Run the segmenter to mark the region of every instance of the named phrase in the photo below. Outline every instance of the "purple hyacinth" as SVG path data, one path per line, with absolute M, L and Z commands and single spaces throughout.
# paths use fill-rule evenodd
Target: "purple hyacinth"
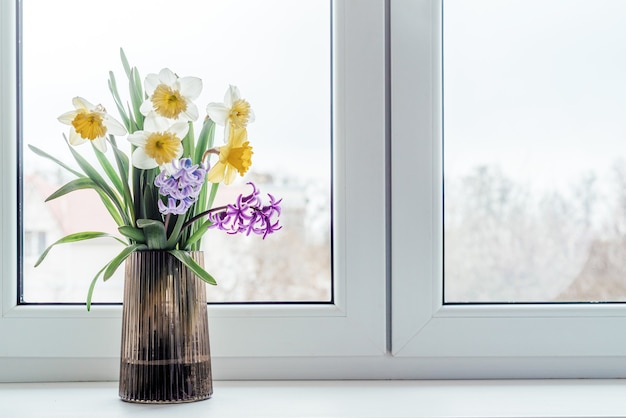
M 200 192 L 206 176 L 207 170 L 204 166 L 192 165 L 191 158 L 184 158 L 172 161 L 172 169 L 164 169 L 155 179 L 154 183 L 159 189 L 159 194 L 168 198 L 166 203 L 159 199 L 158 203 L 159 211 L 163 214 L 170 214 L 183 215 L 194 204 Z
M 279 224 L 278 218 L 281 212 L 280 204 L 282 199 L 276 200 L 274 196 L 268 193 L 270 201 L 268 205 L 264 205 L 259 197 L 259 191 L 253 183 L 249 182 L 253 189 L 252 193 L 245 196 L 241 193 L 235 203 L 227 205 L 226 209 L 222 211 L 209 214 L 209 218 L 213 223 L 209 228 L 217 228 L 226 231 L 230 234 L 243 233 L 249 235 L 252 233 L 263 235 L 263 240 L 268 235 L 282 228 Z

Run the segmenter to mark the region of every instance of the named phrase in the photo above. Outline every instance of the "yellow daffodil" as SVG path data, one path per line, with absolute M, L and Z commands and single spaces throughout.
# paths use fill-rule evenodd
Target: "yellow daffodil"
M 106 111 L 102 105 L 93 105 L 88 101 L 81 97 L 75 97 L 72 102 L 76 110 L 67 112 L 58 117 L 59 121 L 70 126 L 69 142 L 73 145 L 79 145 L 87 141 L 92 141 L 95 147 L 102 152 L 106 152 L 106 135 L 110 134 L 115 135 L 125 135 L 127 132 L 123 125 L 110 116 Z
M 164 166 L 172 161 L 181 157 L 183 152 L 182 139 L 187 135 L 189 127 L 188 122 L 179 122 L 169 125 L 168 120 L 163 118 L 156 118 L 146 125 L 147 130 L 137 131 L 128 136 L 128 140 L 137 147 L 132 154 L 132 165 L 141 169 L 149 169 Z
M 233 182 L 238 172 L 242 177 L 251 165 L 252 149 L 247 139 L 247 130 L 244 128 L 235 129 L 231 124 L 229 139 L 225 146 L 219 147 L 219 159 L 206 175 L 209 182 L 216 183 L 223 182 L 227 185 Z
M 217 124 L 225 127 L 224 140 L 226 142 L 231 131 L 230 128 L 231 126 L 237 129 L 247 128 L 247 124 L 254 121 L 255 117 L 254 113 L 250 105 L 246 100 L 242 99 L 239 90 L 236 86 L 230 85 L 225 94 L 223 103 L 209 103 L 206 109 L 208 116 Z
M 179 77 L 168 68 L 164 68 L 157 74 L 149 74 L 145 80 L 145 92 L 148 97 L 142 104 L 140 108 L 141 113 L 148 118 L 152 118 L 158 116 L 179 121 L 193 121 L 197 120 L 199 115 L 197 107 L 192 101 L 198 98 L 202 90 L 202 79 L 195 77 Z

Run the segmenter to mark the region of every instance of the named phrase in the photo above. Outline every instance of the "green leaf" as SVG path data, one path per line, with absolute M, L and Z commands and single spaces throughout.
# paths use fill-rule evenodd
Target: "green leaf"
M 189 121 L 188 124 L 189 128 L 186 136 L 182 139 L 183 149 L 183 155 L 192 157 L 194 155 L 195 143 L 194 138 L 195 138 L 193 122 Z
M 131 118 L 130 120 L 131 124 L 131 128 L 129 129 L 129 133 L 132 133 L 136 131 L 140 130 L 140 128 L 138 124 L 135 120 L 136 119 Z M 128 113 L 132 115 L 132 111 L 129 104 L 127 102 Z M 136 146 L 132 145 L 131 148 Z
M 130 74 L 129 81 L 129 88 L 131 97 L 131 101 L 133 109 L 134 118 L 139 129 L 143 128 L 144 115 L 140 111 L 140 107 L 144 100 L 141 82 L 139 74 L 137 69 L 133 67 Z
M 148 249 L 154 250 L 167 249 L 167 241 L 165 228 L 164 224 L 160 221 L 151 219 L 137 219 L 137 226 L 144 230 L 145 239 Z
M 113 190 L 100 174 L 95 170 L 87 160 L 83 157 L 68 143 L 70 151 L 78 164 L 84 172 L 111 200 L 119 212 L 119 214 L 126 222 L 122 222 L 128 224 L 129 220 L 127 219 L 123 204 L 120 200 L 120 198 Z
M 87 311 L 90 311 L 92 298 L 94 289 L 96 284 L 99 277 L 106 268 L 108 266 L 108 262 L 96 275 L 92 280 L 89 287 L 86 304 Z
M 189 221 L 192 219 L 197 219 L 207 212 L 211 206 L 219 187 L 219 183 L 205 183 L 203 185 L 199 195 L 193 207 L 193 213 L 188 218 L 188 223 L 189 229 L 185 228 L 181 235 L 182 239 L 180 241 L 186 244 L 182 247 L 188 250 L 195 249 L 200 246 L 200 242 L 198 241 L 206 231 L 201 232 L 197 235 L 198 222 L 195 221 L 189 225 Z M 209 197 L 208 186 L 210 184 L 211 184 L 211 191 Z M 191 236 L 195 236 L 194 240 L 190 242 Z M 195 244 L 195 248 L 191 247 Z
M 90 311 L 91 305 L 94 289 L 98 279 L 103 272 L 105 273 L 103 280 L 104 281 L 108 280 L 117 269 L 121 263 L 123 261 L 134 251 L 142 249 L 143 245 L 135 245 L 127 247 L 117 256 L 112 260 L 105 265 L 96 275 L 92 280 L 89 287 L 87 297 L 86 306 L 88 311 Z M 129 253 L 125 256 L 122 256 L 127 252 Z M 131 248 L 133 249 L 129 252 L 127 251 Z M 112 271 L 109 273 L 110 269 Z M 107 272 L 109 274 L 107 277 Z
M 92 141 L 92 147 L 95 153 L 98 160 L 104 171 L 120 195 L 124 195 L 124 188 L 122 182 L 119 175 L 115 169 L 106 157 L 105 154 L 95 147 Z
M 135 245 L 130 245 L 123 250 L 112 260 L 108 264 L 104 273 L 103 281 L 107 281 L 115 272 L 123 261 L 130 256 L 133 252 L 138 250 L 147 249 L 147 246 L 143 244 L 133 244 Z
M 47 202 L 62 196 L 76 190 L 87 189 L 97 189 L 97 185 L 90 179 L 86 177 L 82 177 L 70 181 L 46 198 L 45 201 Z
M 111 201 L 111 195 L 115 198 L 112 190 L 96 172 L 95 174 L 100 178 L 101 183 L 96 182 L 91 176 L 87 176 L 72 169 L 67 166 L 36 147 L 29 145 L 30 148 L 37 154 L 51 159 L 77 176 L 80 181 L 76 182 L 70 182 L 54 193 L 45 200 L 48 201 L 78 189 L 91 188 L 95 190 L 99 195 L 105 206 L 117 224 L 120 225 L 127 223 L 122 219 L 124 211 L 119 204 L 115 206 Z M 102 183 L 108 189 L 109 193 L 102 187 Z M 93 186 L 88 186 L 89 182 L 93 183 Z M 75 151 L 70 148 L 73 153 L 75 153 Z
M 129 159 L 127 155 L 118 148 L 114 136 L 110 135 L 110 140 L 120 175 L 123 187 L 124 202 L 126 207 L 130 211 L 131 223 L 134 223 L 135 216 L 134 211 L 134 205 L 129 183 Z
M 109 75 L 108 86 L 113 98 L 119 114 L 122 119 L 126 129 L 130 132 L 131 127 L 129 115 L 125 111 L 120 97 L 118 92 L 117 85 L 114 73 L 110 70 Z
M 130 223 L 125 221 L 120 214 L 120 212 L 116 206 L 112 202 L 108 195 L 104 193 L 101 189 L 95 187 L 95 189 L 99 196 L 103 204 L 113 219 L 117 226 L 119 226 Z
M 201 162 L 204 152 L 213 146 L 213 141 L 215 129 L 215 124 L 212 120 L 207 118 L 204 122 L 200 133 L 198 137 L 194 158 L 194 163 L 198 164 Z
M 169 238 L 167 242 L 167 247 L 170 248 L 175 248 L 179 238 L 182 228 L 182 227 L 185 222 L 185 217 L 181 215 L 177 216 L 176 217 L 176 222 L 173 228 Z
M 91 231 L 87 231 L 78 233 L 70 234 L 58 240 L 49 246 L 41 255 L 35 264 L 35 268 L 42 262 L 52 248 L 57 245 L 62 244 L 82 241 L 97 238 L 108 237 L 113 238 L 118 241 L 125 245 L 127 244 L 117 237 L 108 233 Z
M 199 241 L 202 237 L 208 230 L 208 227 L 213 223 L 209 220 L 207 220 L 200 224 L 195 231 L 187 240 L 184 245 L 184 250 L 192 250 L 195 243 Z
M 220 183 L 212 183 L 212 185 L 208 202 L 207 204 L 207 208 L 212 208 L 214 200 L 216 196 L 216 194 L 220 185 Z
M 144 192 L 138 196 L 142 196 L 142 203 L 145 216 L 142 218 L 149 219 L 159 220 L 163 218 L 158 207 L 158 202 L 160 198 L 158 188 L 154 186 L 154 181 L 160 169 L 158 169 L 142 170 L 142 181 L 140 191 Z
M 123 66 L 127 76 L 128 77 L 130 78 L 131 68 L 129 64 L 126 56 L 123 49 L 121 47 L 120 49 L 120 56 L 122 63 Z
M 78 177 L 85 177 L 85 175 L 71 168 L 61 161 L 52 156 L 48 154 L 44 151 L 32 145 L 28 145 L 28 146 L 32 151 L 38 155 L 46 158 L 49 159 L 68 171 L 77 176 Z
M 195 274 L 202 280 L 209 284 L 213 285 L 217 285 L 217 283 L 213 277 L 202 267 L 192 259 L 187 252 L 178 250 L 171 250 L 168 252 L 179 260 L 186 266 Z
M 139 243 L 145 243 L 146 239 L 143 230 L 138 228 L 133 227 L 129 225 L 123 225 L 118 228 L 118 231 L 123 235 Z

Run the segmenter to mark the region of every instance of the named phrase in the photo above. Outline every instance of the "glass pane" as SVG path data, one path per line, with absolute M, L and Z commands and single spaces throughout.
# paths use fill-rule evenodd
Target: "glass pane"
M 26 302 L 84 302 L 91 279 L 123 246 L 107 238 L 54 247 L 41 266 L 33 267 L 38 255 L 50 244 L 69 233 L 81 231 L 101 231 L 117 233 L 116 226 L 93 191 L 78 191 L 44 204 L 44 198 L 73 176 L 53 163 L 32 153 L 25 145 L 33 144 L 76 168 L 63 139 L 69 128 L 56 120 L 59 115 L 73 109 L 72 98 L 77 95 L 102 105 L 117 118 L 117 111 L 107 86 L 108 72 L 115 72 L 124 102 L 129 98 L 118 50 L 123 48 L 131 64 L 139 69 L 142 78 L 167 66 L 181 76 L 197 76 L 203 80 L 202 95 L 196 100 L 202 120 L 208 102 L 222 102 L 229 83 L 237 86 L 254 109 L 256 120 L 248 128 L 249 140 L 254 149 L 253 165 L 245 177 L 229 187 L 222 187 L 215 204 L 228 203 L 240 193 L 250 191 L 244 182 L 254 180 L 264 194 L 268 192 L 283 198 L 282 231 L 263 240 L 258 236 L 233 236 L 217 230 L 209 231 L 204 240 L 207 268 L 220 284 L 208 290 L 209 301 L 329 301 L 331 297 L 331 220 L 330 197 L 331 171 L 331 68 L 330 5 L 328 1 L 253 0 L 233 2 L 198 0 L 148 0 L 142 1 L 110 0 L 94 4 L 78 0 L 23 0 L 23 202 L 23 297 Z M 122 302 L 123 268 L 110 281 L 96 285 L 93 301 Z M 83 145 L 74 149 L 93 160 L 91 147 Z M 223 139 L 218 126 L 216 144 Z
M 626 301 L 626 24 L 626 2 L 619 0 L 577 1 L 559 0 L 444 0 L 444 166 L 445 302 L 515 302 Z

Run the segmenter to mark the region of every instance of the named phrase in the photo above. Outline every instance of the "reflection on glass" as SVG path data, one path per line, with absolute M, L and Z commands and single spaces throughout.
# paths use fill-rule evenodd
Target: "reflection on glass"
M 253 107 L 257 117 L 248 130 L 256 158 L 246 177 L 217 197 L 217 203 L 227 202 L 246 189 L 245 181 L 254 180 L 263 191 L 283 196 L 282 232 L 266 238 L 229 236 L 218 230 L 205 235 L 206 266 L 220 284 L 208 290 L 209 301 L 327 301 L 331 300 L 330 203 L 330 96 L 330 5 L 327 1 L 253 0 L 236 2 L 180 0 L 174 4 L 167 0 L 134 1 L 112 0 L 85 19 L 84 1 L 76 0 L 23 0 L 23 38 L 23 238 L 24 256 L 23 299 L 28 302 L 84 302 L 90 281 L 101 267 L 121 250 L 114 240 L 102 239 L 55 247 L 41 266 L 32 267 L 41 250 L 67 233 L 90 230 L 116 233 L 116 226 L 93 192 L 79 191 L 45 204 L 44 199 L 68 179 L 68 173 L 29 151 L 24 145 L 33 144 L 66 162 L 72 161 L 62 136 L 68 128 L 57 121 L 59 115 L 72 108 L 71 99 L 79 95 L 94 103 L 101 103 L 115 115 L 115 107 L 107 87 L 108 71 L 114 71 L 119 81 L 125 79 L 118 52 L 121 47 L 143 76 L 167 67 L 181 75 L 199 76 L 204 82 L 202 96 L 196 100 L 202 114 L 208 102 L 221 102 L 228 84 L 237 85 Z M 118 302 L 122 300 L 123 268 L 111 280 L 97 285 L 93 301 Z M 48 16 L 63 16 L 64 25 Z M 79 149 L 83 155 L 92 154 L 88 147 Z
M 544 302 L 567 301 L 626 301 L 626 77 L 626 2 L 618 0 L 581 1 L 555 0 L 444 0 L 444 202 L 444 302 Z

